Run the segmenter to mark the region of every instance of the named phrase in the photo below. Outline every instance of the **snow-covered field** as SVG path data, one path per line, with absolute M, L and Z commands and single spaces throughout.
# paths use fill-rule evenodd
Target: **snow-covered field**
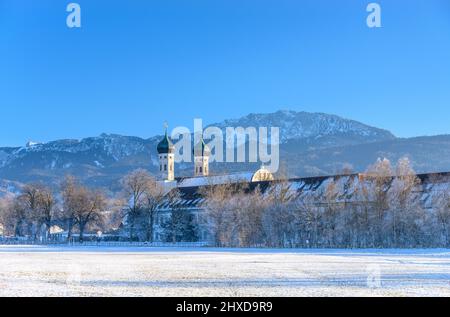
M 0 246 L 0 296 L 450 296 L 450 250 L 292 250 L 222 249 L 131 248 L 63 247 L 50 247 Z

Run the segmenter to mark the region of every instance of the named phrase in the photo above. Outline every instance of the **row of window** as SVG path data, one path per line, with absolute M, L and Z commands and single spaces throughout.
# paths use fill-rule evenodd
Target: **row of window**
M 163 171 L 167 171 L 167 164 L 163 164 L 165 165 L 160 165 L 160 169 L 161 173 Z M 169 165 L 169 171 L 172 172 L 173 170 L 173 165 Z
M 201 167 L 196 167 L 196 173 L 203 173 L 203 168 Z M 208 169 L 206 166 L 204 170 L 205 172 L 206 175 L 208 173 Z

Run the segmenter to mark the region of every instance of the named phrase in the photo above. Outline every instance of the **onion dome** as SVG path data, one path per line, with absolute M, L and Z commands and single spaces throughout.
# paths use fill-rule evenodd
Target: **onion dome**
M 169 154 L 174 153 L 175 148 L 167 133 L 167 128 L 164 137 L 158 145 L 157 148 L 157 150 L 159 154 Z

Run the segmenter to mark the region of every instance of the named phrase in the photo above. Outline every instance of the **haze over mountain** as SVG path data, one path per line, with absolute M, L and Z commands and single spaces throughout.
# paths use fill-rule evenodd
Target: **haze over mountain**
M 226 120 L 212 125 L 222 128 L 242 126 L 242 127 L 279 126 L 281 139 L 280 156 L 281 164 L 291 177 L 313 176 L 338 173 L 344 168 L 350 168 L 356 172 L 363 171 L 380 156 L 394 161 L 403 156 L 408 156 L 418 172 L 450 171 L 450 135 L 409 138 L 397 138 L 388 131 L 329 114 L 286 111 L 280 111 L 269 114 L 250 114 L 242 118 Z M 31 142 L 22 147 L 0 147 L 0 192 L 11 191 L 22 183 L 40 181 L 56 186 L 64 175 L 73 174 L 90 186 L 99 186 L 118 191 L 118 180 L 130 171 L 139 168 L 146 168 L 152 173 L 156 173 L 158 168 L 156 147 L 162 136 L 156 136 L 146 139 L 130 136 L 103 134 L 97 137 L 92 137 L 79 140 L 61 140 L 45 143 Z M 212 173 L 221 173 L 255 170 L 260 164 L 214 163 L 211 167 Z M 176 176 L 191 176 L 193 167 L 190 163 L 176 164 Z

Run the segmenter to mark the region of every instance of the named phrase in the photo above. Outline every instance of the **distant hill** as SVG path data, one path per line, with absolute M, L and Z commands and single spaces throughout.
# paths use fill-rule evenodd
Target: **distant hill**
M 356 144 L 357 145 L 336 146 L 318 149 L 299 150 L 301 147 L 296 140 L 292 140 L 282 145 L 281 152 L 289 172 L 291 176 L 310 176 L 336 174 L 341 172 L 345 168 L 350 168 L 355 172 L 359 172 L 363 171 L 378 158 L 387 158 L 395 164 L 400 158 L 406 156 L 412 161 L 414 169 L 419 173 L 443 172 L 450 171 L 450 135 L 441 135 L 437 136 L 408 138 L 400 138 L 376 142 Z
M 271 114 L 251 114 L 242 118 L 226 120 L 213 125 L 220 127 L 235 126 L 279 126 L 281 135 L 281 160 L 290 176 L 313 176 L 336 173 L 344 167 L 351 167 L 355 172 L 362 171 L 379 157 L 386 157 L 394 161 L 405 155 L 411 159 L 418 172 L 450 171 L 450 135 L 402 139 L 385 130 L 369 126 L 359 122 L 328 114 L 287 111 L 279 111 Z M 161 136 L 144 139 L 137 137 L 105 134 L 95 137 L 79 140 L 61 140 L 45 143 L 30 142 L 24 147 L 8 147 L 0 148 L 0 177 L 4 184 L 15 184 L 7 188 L 16 188 L 20 183 L 40 181 L 56 186 L 64 175 L 69 174 L 75 175 L 88 185 L 108 188 L 113 191 L 118 189 L 118 180 L 130 171 L 139 168 L 146 168 L 152 173 L 156 173 L 158 168 L 156 148 Z M 222 164 L 216 163 L 211 165 L 211 171 L 218 173 L 233 172 L 256 169 L 259 164 Z M 178 176 L 192 176 L 192 164 L 178 164 L 176 168 Z
M 299 140 L 302 144 L 313 147 L 324 147 L 338 145 L 345 145 L 365 143 L 395 139 L 395 137 L 391 132 L 366 125 L 357 121 L 345 119 L 338 116 L 321 113 L 295 112 L 294 111 L 286 110 L 268 114 L 250 114 L 244 117 L 237 119 L 226 120 L 212 125 L 222 128 L 239 126 L 244 127 L 254 126 L 255 127 L 280 127 L 280 136 L 282 144 L 291 140 Z

